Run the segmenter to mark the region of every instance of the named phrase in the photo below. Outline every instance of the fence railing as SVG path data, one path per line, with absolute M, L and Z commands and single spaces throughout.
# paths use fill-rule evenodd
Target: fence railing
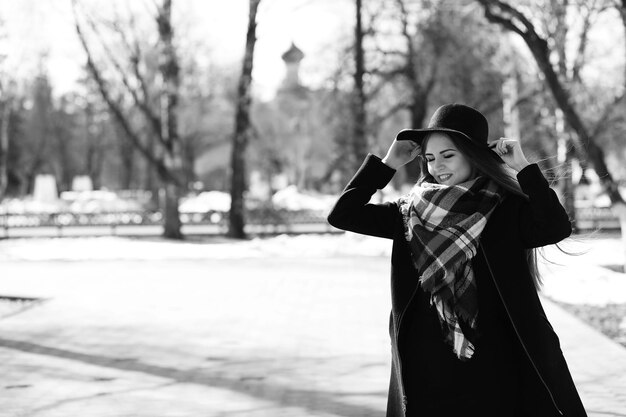
M 600 229 L 605 230 L 620 230 L 620 220 L 613 212 L 611 208 L 607 207 L 597 208 L 599 207 L 587 207 L 585 208 L 578 208 L 576 211 L 576 223 L 577 229 L 581 231 L 596 230 Z
M 0 227 L 4 232 L 4 237 L 28 235 L 28 229 L 53 229 L 53 235 L 62 236 L 73 230 L 80 234 L 89 234 L 87 229 L 93 229 L 93 234 L 158 234 L 163 224 L 163 218 L 161 212 L 139 211 L 128 211 L 129 212 L 93 213 L 74 213 L 0 214 Z M 326 223 L 326 212 L 310 210 L 281 210 L 263 208 L 247 210 L 246 215 L 247 228 L 253 233 L 296 233 L 309 231 L 324 232 L 337 231 Z M 222 234 L 227 232 L 228 213 L 219 211 L 207 211 L 199 213 L 182 213 L 180 217 L 185 233 Z M 577 213 L 577 229 L 581 231 L 596 230 L 618 230 L 620 226 L 619 220 L 612 212 L 610 208 L 578 208 Z
M 61 236 L 69 234 L 89 234 L 89 228 L 96 234 L 158 234 L 163 224 L 163 217 L 160 212 L 140 211 L 127 211 L 125 212 L 93 213 L 73 213 L 69 212 L 25 214 L 0 214 L 0 228 L 6 237 L 34 235 L 35 230 L 48 229 L 54 230 L 50 234 Z M 323 211 L 305 210 L 275 210 L 262 208 L 247 210 L 246 215 L 247 228 L 253 233 L 296 233 L 309 231 L 328 232 L 334 231 L 332 227 L 326 223 L 326 215 Z M 207 211 L 196 213 L 181 213 L 180 218 L 185 232 L 207 234 L 223 234 L 227 231 L 228 213 L 220 211 Z

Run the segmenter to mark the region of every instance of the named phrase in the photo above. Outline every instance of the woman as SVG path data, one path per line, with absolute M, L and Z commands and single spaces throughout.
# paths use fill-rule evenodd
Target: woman
M 393 239 L 391 283 L 392 307 L 389 330 L 392 342 L 392 368 L 386 416 L 587 416 L 561 351 L 558 339 L 546 317 L 537 293 L 538 279 L 533 248 L 559 242 L 571 234 L 571 225 L 566 213 L 537 166 L 527 161 L 518 141 L 503 138 L 488 145 L 488 125 L 484 116 L 473 108 L 459 104 L 448 104 L 437 109 L 426 129 L 400 131 L 383 160 L 370 154 L 343 192 L 328 217 L 329 223 L 338 228 L 363 234 Z M 419 155 L 423 174 L 409 194 L 396 201 L 379 204 L 369 204 L 370 197 L 389 182 L 397 169 Z

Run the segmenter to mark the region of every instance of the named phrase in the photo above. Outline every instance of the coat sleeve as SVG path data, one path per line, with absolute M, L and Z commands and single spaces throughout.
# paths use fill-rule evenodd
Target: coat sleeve
M 380 204 L 368 203 L 372 196 L 378 189 L 383 189 L 397 171 L 386 165 L 375 155 L 369 154 L 360 168 L 348 184 L 330 212 L 327 219 L 332 226 L 344 230 L 377 237 L 394 238 L 394 224 L 399 214 L 397 204 L 391 202 Z
M 523 203 L 520 210 L 519 223 L 519 229 L 523 244 L 527 249 L 557 243 L 571 235 L 572 231 L 571 223 L 567 213 L 561 204 L 555 192 L 549 186 L 547 181 L 536 164 L 531 164 L 520 171 L 517 176 L 518 180 L 523 192 L 528 196 L 528 200 Z

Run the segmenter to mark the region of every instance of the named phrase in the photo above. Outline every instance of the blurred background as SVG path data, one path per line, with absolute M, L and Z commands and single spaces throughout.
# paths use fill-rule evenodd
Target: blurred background
M 165 224 L 164 235 L 180 239 L 184 224 L 222 225 L 204 229 L 243 238 L 247 224 L 323 222 L 323 213 L 369 151 L 382 157 L 399 129 L 426 125 L 433 110 L 445 102 L 462 102 L 480 109 L 490 120 L 492 141 L 504 135 L 520 139 L 531 158 L 538 161 L 560 190 L 575 224 L 581 228 L 620 227 L 609 207 L 622 199 L 617 191 L 625 175 L 624 160 L 625 11 L 620 1 L 528 1 L 513 7 L 497 1 L 397 1 L 264 0 L 253 9 L 244 1 L 223 2 L 190 0 L 167 2 L 25 0 L 2 2 L 0 13 L 0 133 L 0 192 L 5 235 L 27 233 L 19 227 L 45 226 Z M 410 164 L 395 177 L 388 194 L 401 193 L 419 175 L 417 164 Z M 249 10 L 254 11 L 253 36 L 247 41 Z
M 341 233 L 324 220 L 338 195 L 369 152 L 382 157 L 399 129 L 424 127 L 433 111 L 443 103 L 460 102 L 479 109 L 490 121 L 490 141 L 504 136 L 519 139 L 530 160 L 538 162 L 567 208 L 577 235 L 569 247 L 580 256 L 562 258 L 560 251 L 547 252 L 563 263 L 554 270 L 545 265 L 545 298 L 590 324 L 616 342 L 626 345 L 626 233 L 626 164 L 626 1 L 620 0 L 181 0 L 0 0 L 0 257 L 6 277 L 0 291 L 1 354 L 13 379 L 4 389 L 16 390 L 7 415 L 74 415 L 88 402 L 96 415 L 378 415 L 384 407 L 387 372 L 386 278 L 389 249 L 385 243 Z M 625 411 L 607 404 L 599 392 L 626 392 L 626 380 L 603 382 L 577 367 L 586 400 L 600 413 Z M 415 161 L 402 168 L 374 201 L 397 198 L 411 188 L 420 173 Z M 616 344 L 605 357 L 626 367 L 623 347 Z M 190 392 L 168 384 L 193 384 Z M 117 395 L 119 409 L 111 408 L 110 396 Z M 167 387 L 158 392 L 136 387 Z M 351 308 L 337 302 L 348 296 Z M 291 383 L 308 389 L 289 390 Z

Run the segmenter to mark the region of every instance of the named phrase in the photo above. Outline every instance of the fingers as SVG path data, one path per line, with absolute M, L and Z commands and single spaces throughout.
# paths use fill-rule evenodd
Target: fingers
M 403 165 L 414 159 L 419 153 L 421 149 L 417 143 L 409 140 L 401 140 L 403 141 L 394 140 L 391 145 L 383 161 L 385 163 L 395 169 L 398 167 Z
M 400 141 L 397 143 L 401 144 L 406 147 L 411 149 L 412 150 L 419 147 L 419 145 L 415 142 L 411 140 L 406 140 L 408 141 Z
M 510 151 L 513 151 L 515 146 L 517 146 L 519 142 L 513 139 L 508 139 L 503 137 L 495 141 L 488 144 L 489 148 L 490 148 L 500 156 L 502 156 Z
M 411 155 L 415 155 L 419 153 L 420 147 L 418 144 L 412 141 L 398 141 L 394 143 L 397 149 L 397 152 L 401 154 L 404 153 Z
M 418 154 L 419 153 L 421 148 L 420 147 L 418 144 L 412 141 L 411 140 L 411 145 L 410 150 L 411 148 L 411 154 L 414 155 Z
M 421 146 L 414 142 L 412 142 L 412 145 L 410 149 L 410 157 L 411 161 L 413 159 L 419 155 L 421 151 Z

